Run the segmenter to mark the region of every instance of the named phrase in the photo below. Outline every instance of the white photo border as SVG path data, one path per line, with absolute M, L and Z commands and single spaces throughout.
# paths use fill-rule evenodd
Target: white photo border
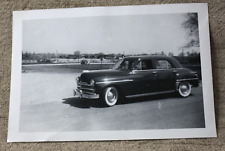
M 88 141 L 111 140 L 127 140 L 150 139 L 159 139 L 182 138 L 196 138 L 215 137 L 217 136 L 216 131 L 214 107 L 212 75 L 209 32 L 208 15 L 208 5 L 205 3 L 194 3 L 190 4 L 172 4 L 150 5 L 123 6 L 101 7 L 68 8 L 64 9 L 33 10 L 27 11 L 13 11 L 13 33 L 12 56 L 11 81 L 10 104 L 10 108 L 8 128 L 8 137 L 7 142 L 30 142 L 53 141 Z M 101 131 L 81 131 L 59 132 L 40 132 L 36 133 L 31 132 L 23 133 L 19 132 L 20 106 L 21 84 L 22 41 L 22 24 L 24 20 L 48 19 L 61 18 L 66 18 L 92 16 L 110 16 L 133 15 L 155 14 L 192 13 L 198 13 L 200 47 L 200 51 L 202 72 L 203 94 L 205 124 L 205 128 L 172 129 L 137 130 Z

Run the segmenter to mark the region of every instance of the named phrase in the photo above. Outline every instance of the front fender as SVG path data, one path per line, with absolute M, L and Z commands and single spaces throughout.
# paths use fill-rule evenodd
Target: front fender
M 107 81 L 96 82 L 95 87 L 96 90 L 95 91 L 96 93 L 101 94 L 102 91 L 107 87 L 112 86 L 118 89 L 118 90 L 120 94 L 126 95 L 126 91 L 124 90 L 128 89 L 125 87 L 129 87 L 129 84 L 127 83 L 134 81 L 131 79 L 122 79 L 124 80 L 120 79 L 122 80 Z

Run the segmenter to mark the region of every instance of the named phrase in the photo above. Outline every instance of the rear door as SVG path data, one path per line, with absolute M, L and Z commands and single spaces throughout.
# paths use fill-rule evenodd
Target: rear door
M 154 65 L 156 70 L 155 70 L 157 77 L 158 91 L 168 91 L 175 90 L 175 75 L 174 68 L 172 64 L 169 60 L 165 59 L 155 59 L 154 61 Z

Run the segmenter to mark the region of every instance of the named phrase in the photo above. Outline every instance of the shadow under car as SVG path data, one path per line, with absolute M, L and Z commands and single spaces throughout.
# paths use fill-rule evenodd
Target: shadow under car
M 72 98 L 64 98 L 63 101 L 64 104 L 69 104 L 71 106 L 79 108 L 87 109 L 92 107 L 97 108 L 102 108 L 104 107 L 99 99 L 87 99 L 75 97 L 70 97 Z M 116 104 L 118 105 L 122 105 L 134 103 L 138 103 L 142 102 L 151 101 L 161 100 L 169 98 L 178 98 L 180 97 L 182 99 L 180 96 L 175 93 L 167 93 L 169 94 L 153 95 L 140 97 L 130 98 L 126 98 L 121 100 Z

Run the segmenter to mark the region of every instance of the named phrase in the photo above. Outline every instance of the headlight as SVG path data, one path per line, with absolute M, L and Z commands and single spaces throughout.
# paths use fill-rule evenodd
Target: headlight
M 95 82 L 93 79 L 90 81 L 90 85 L 93 86 L 94 86 Z

